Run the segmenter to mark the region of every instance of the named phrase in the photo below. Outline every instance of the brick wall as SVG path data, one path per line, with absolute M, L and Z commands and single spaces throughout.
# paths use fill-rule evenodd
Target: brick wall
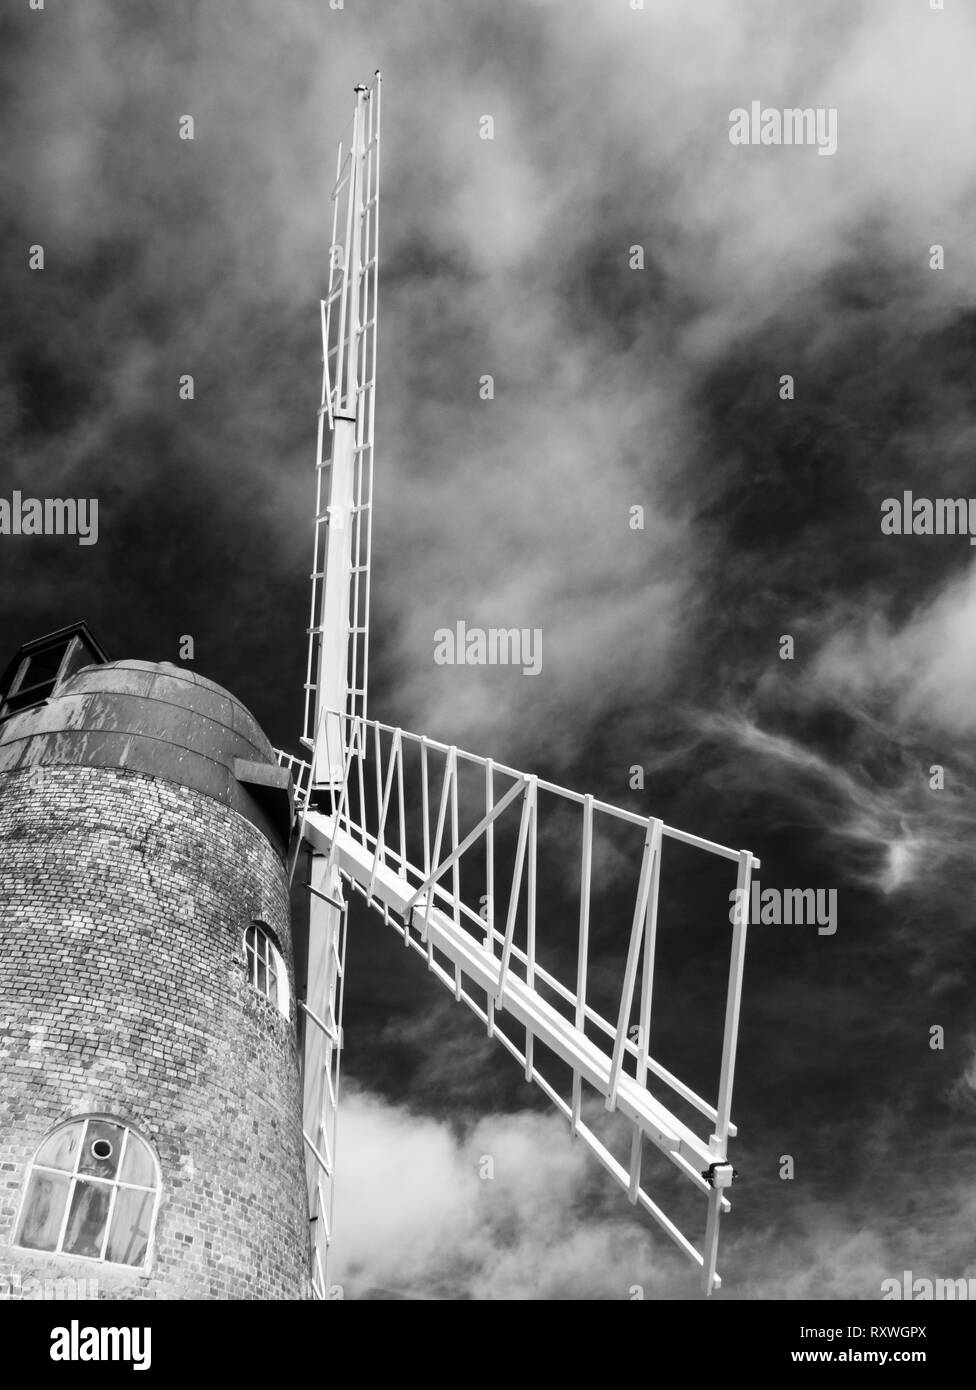
M 308 1238 L 293 980 L 290 1021 L 247 982 L 242 934 L 254 917 L 270 925 L 292 972 L 288 898 L 282 865 L 266 838 L 244 818 L 207 796 L 143 774 L 90 767 L 52 767 L 0 775 L 0 1287 L 64 1276 L 98 1280 L 101 1297 L 308 1298 Z M 85 1113 L 104 1113 L 132 1123 L 155 1147 L 162 1169 L 162 1192 L 149 1273 L 15 1248 L 11 1243 L 27 1166 L 40 1140 L 58 1122 Z

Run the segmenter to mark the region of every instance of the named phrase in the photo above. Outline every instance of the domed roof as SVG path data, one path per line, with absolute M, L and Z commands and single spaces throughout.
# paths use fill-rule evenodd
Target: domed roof
M 272 746 L 249 710 L 234 696 L 212 681 L 170 663 L 124 660 L 88 666 L 69 677 L 43 705 L 12 716 L 0 726 L 0 773 L 24 768 L 68 765 L 123 768 L 168 780 L 208 795 L 249 817 L 280 847 L 287 840 L 291 816 L 289 776 L 277 764 Z
M 201 742 L 201 751 L 224 744 L 227 739 L 244 741 L 258 761 L 275 762 L 275 756 L 270 743 L 255 718 L 240 700 L 218 684 L 191 671 L 168 662 L 156 663 L 134 660 L 122 660 L 86 667 L 67 680 L 57 693 L 55 700 L 93 694 L 121 696 L 172 707 L 171 715 L 161 709 L 156 713 L 162 728 L 185 731 Z M 116 712 L 126 704 L 116 699 L 111 702 Z M 143 718 L 148 712 L 141 703 L 137 712 Z M 178 710 L 185 711 L 191 718 L 179 719 Z

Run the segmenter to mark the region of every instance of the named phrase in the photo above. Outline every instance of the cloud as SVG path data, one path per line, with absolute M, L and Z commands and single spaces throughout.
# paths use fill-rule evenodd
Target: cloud
M 594 1209 L 591 1191 L 595 1162 L 581 1145 L 572 1145 L 566 1123 L 554 1115 L 488 1115 L 457 1132 L 447 1123 L 414 1114 L 357 1091 L 347 1092 L 342 1101 L 339 1173 L 337 1181 L 338 1224 L 328 1281 L 348 1287 L 346 1296 L 360 1296 L 371 1289 L 422 1297 L 492 1299 L 629 1298 L 632 1284 L 644 1285 L 647 1297 L 666 1294 L 671 1283 L 686 1290 L 695 1282 L 682 1261 L 668 1250 L 656 1249 L 645 1225 L 632 1217 L 620 1193 L 621 1214 L 612 1219 Z
M 952 578 L 934 597 L 922 602 L 899 624 L 880 614 L 865 614 L 835 629 L 816 658 L 815 677 L 826 690 L 867 700 L 881 695 L 891 700 L 896 716 L 906 724 L 924 719 L 933 735 L 940 738 L 969 737 L 976 729 L 976 713 L 971 696 L 976 683 L 976 656 L 970 636 L 976 625 L 976 567 L 970 565 L 965 573 Z
M 571 1142 L 565 1122 L 553 1115 L 493 1114 L 460 1127 L 418 1115 L 355 1090 L 347 1090 L 342 1106 L 337 1185 L 337 1225 L 328 1278 L 353 1298 L 386 1294 L 411 1298 L 502 1300 L 685 1298 L 700 1296 L 697 1273 L 648 1220 L 630 1211 L 623 1193 L 611 1188 L 594 1200 L 594 1189 L 608 1183 L 591 1154 Z M 859 1192 L 827 1198 L 780 1181 L 774 1204 L 789 1221 L 742 1224 L 751 1196 L 733 1190 L 733 1214 L 726 1218 L 719 1268 L 725 1273 L 722 1299 L 880 1299 L 883 1281 L 905 1269 L 953 1278 L 967 1270 L 964 1236 L 951 1236 L 949 1210 L 972 1207 L 971 1194 L 954 1179 L 954 1193 L 928 1212 L 918 1209 L 892 1173 L 887 1201 L 869 1213 Z
M 916 883 L 933 883 L 945 878 L 948 867 L 960 860 L 960 836 L 973 819 L 964 790 L 957 787 L 935 791 L 930 784 L 929 766 L 921 749 L 916 757 L 906 754 L 880 769 L 869 755 L 876 750 L 852 749 L 839 757 L 826 755 L 803 739 L 762 727 L 754 715 L 740 714 L 702 716 L 701 731 L 735 747 L 766 776 L 767 792 L 795 808 L 801 800 L 803 821 L 816 827 L 823 839 L 847 850 L 845 861 L 833 869 L 847 880 L 872 886 L 887 896 Z M 733 785 L 752 779 L 749 771 L 741 766 L 729 770 Z

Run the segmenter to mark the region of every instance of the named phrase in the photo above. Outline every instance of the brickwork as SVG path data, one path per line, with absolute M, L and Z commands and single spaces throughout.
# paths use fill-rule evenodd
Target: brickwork
M 268 923 L 292 972 L 288 895 L 282 864 L 264 835 L 243 817 L 206 795 L 142 773 L 96 767 L 44 767 L 0 775 L 0 1281 L 98 1278 L 101 1297 L 308 1298 L 308 1238 L 293 977 L 288 1021 L 247 980 L 242 936 L 253 918 Z M 148 1273 L 12 1246 L 27 1165 L 42 1138 L 57 1122 L 93 1112 L 129 1121 L 154 1146 L 161 1165 L 162 1192 Z

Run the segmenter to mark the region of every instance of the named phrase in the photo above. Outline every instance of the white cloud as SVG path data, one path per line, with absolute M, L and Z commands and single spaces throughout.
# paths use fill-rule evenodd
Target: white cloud
M 336 1206 L 336 1237 L 328 1281 L 342 1284 L 351 1298 L 373 1288 L 428 1297 L 495 1299 L 596 1298 L 627 1299 L 631 1284 L 643 1284 L 648 1298 L 675 1288 L 693 1291 L 696 1277 L 680 1256 L 652 1241 L 646 1226 L 633 1217 L 621 1191 L 618 1216 L 609 1217 L 593 1203 L 591 1189 L 597 1165 L 582 1145 L 572 1143 L 566 1123 L 558 1116 L 527 1113 L 486 1116 L 458 1137 L 449 1125 L 390 1105 L 362 1091 L 344 1094 L 341 1107 Z M 494 1179 L 481 1179 L 478 1171 L 485 1156 L 493 1161 Z
M 976 649 L 970 637 L 976 625 L 976 567 L 970 566 L 967 573 L 949 582 L 935 598 L 922 604 L 900 625 L 879 617 L 866 617 L 842 626 L 826 643 L 817 660 L 814 675 L 823 689 L 864 697 L 882 693 L 891 698 L 902 721 L 921 721 L 948 734 L 967 735 L 976 730 L 976 705 L 972 699 L 976 681 Z M 911 538 L 890 538 L 893 544 L 902 544 L 907 559 Z M 946 537 L 945 544 L 965 544 L 964 539 Z

